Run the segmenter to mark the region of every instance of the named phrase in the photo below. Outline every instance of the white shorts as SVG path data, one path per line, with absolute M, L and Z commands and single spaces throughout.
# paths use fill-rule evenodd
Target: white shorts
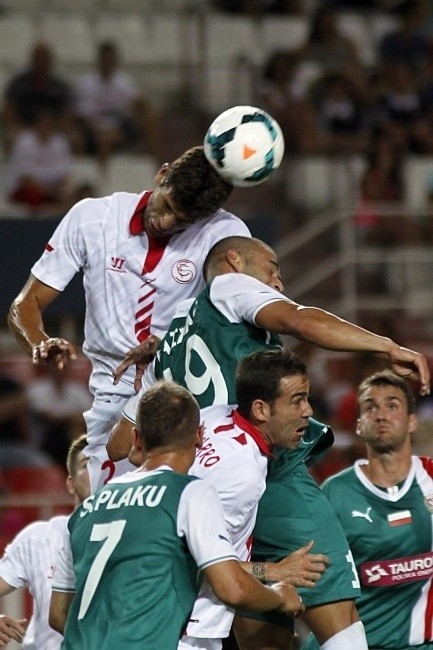
M 115 463 L 108 458 L 106 447 L 112 429 L 122 415 L 122 411 L 125 404 L 126 398 L 122 396 L 112 396 L 110 403 L 102 402 L 94 402 L 91 409 L 83 414 L 86 422 L 88 445 L 82 452 L 89 458 L 88 467 L 91 489 L 92 493 L 104 485 L 107 481 L 116 476 L 120 476 L 128 471 L 136 469 L 128 460 L 123 460 Z
M 178 646 L 178 650 L 188 650 L 192 649 L 197 650 L 221 650 L 222 646 L 222 640 L 217 638 L 205 638 L 193 637 L 184 635 L 179 642 Z

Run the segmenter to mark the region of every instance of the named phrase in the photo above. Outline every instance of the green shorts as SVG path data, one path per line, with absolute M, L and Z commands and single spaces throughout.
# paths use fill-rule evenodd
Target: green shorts
M 311 540 L 315 543 L 310 553 L 321 553 L 328 556 L 330 564 L 314 588 L 298 587 L 298 592 L 301 596 L 306 607 L 310 607 L 341 600 L 354 599 L 360 596 L 360 589 L 355 567 L 345 534 L 331 505 L 308 471 L 303 463 L 284 475 L 269 476 L 266 490 L 260 502 L 253 536 L 252 559 L 258 561 L 279 561 Z

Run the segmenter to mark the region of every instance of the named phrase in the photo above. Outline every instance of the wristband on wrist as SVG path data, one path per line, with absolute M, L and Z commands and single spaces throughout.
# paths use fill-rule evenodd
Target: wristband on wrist
M 252 574 L 259 582 L 264 583 L 266 582 L 265 575 L 265 564 L 262 562 L 253 562 L 252 565 Z

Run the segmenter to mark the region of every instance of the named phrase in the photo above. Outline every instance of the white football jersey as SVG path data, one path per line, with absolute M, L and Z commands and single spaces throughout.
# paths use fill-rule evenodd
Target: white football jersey
M 247 561 L 250 556 L 251 537 L 256 518 L 258 503 L 265 489 L 265 482 L 267 471 L 267 457 L 270 453 L 269 447 L 259 432 L 237 412 L 233 406 L 212 406 L 201 411 L 203 423 L 205 427 L 203 445 L 197 452 L 195 461 L 189 473 L 202 478 L 216 487 L 224 510 L 226 524 L 230 538 L 240 561 Z M 214 595 L 208 583 L 205 581 L 193 609 L 186 632 L 189 637 L 215 638 L 223 638 L 228 637 L 233 620 L 234 612 L 221 603 Z
M 222 209 L 164 241 L 148 237 L 143 228 L 142 214 L 151 193 L 135 194 L 120 192 L 107 197 L 84 200 L 75 205 L 61 221 L 47 245 L 41 257 L 32 268 L 32 274 L 42 282 L 62 292 L 77 272 L 82 271 L 86 300 L 85 339 L 83 350 L 92 362 L 91 390 L 96 398 L 114 394 L 127 397 L 133 394 L 134 367 L 129 369 L 117 386 L 113 385 L 112 372 L 128 351 L 153 334 L 161 337 L 167 329 L 179 301 L 197 295 L 204 286 L 202 266 L 210 248 L 221 239 L 231 235 L 251 236 L 247 226 L 238 218 Z
M 27 650 L 59 650 L 63 637 L 48 625 L 48 616 L 51 594 L 52 581 L 59 551 L 63 541 L 64 532 L 67 528 L 68 516 L 58 516 L 46 521 L 37 521 L 24 528 L 6 548 L 4 555 L 0 561 L 0 577 L 14 588 L 28 587 L 33 599 L 33 613 L 22 646 Z

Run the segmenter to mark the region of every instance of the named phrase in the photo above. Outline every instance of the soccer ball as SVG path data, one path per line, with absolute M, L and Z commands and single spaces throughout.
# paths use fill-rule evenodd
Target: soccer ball
M 204 139 L 204 152 L 208 161 L 220 174 L 225 180 L 238 187 L 250 187 L 264 182 L 275 169 L 279 167 L 284 153 L 284 138 L 280 127 L 276 120 L 263 110 L 250 106 L 235 106 L 220 114 L 211 124 Z

